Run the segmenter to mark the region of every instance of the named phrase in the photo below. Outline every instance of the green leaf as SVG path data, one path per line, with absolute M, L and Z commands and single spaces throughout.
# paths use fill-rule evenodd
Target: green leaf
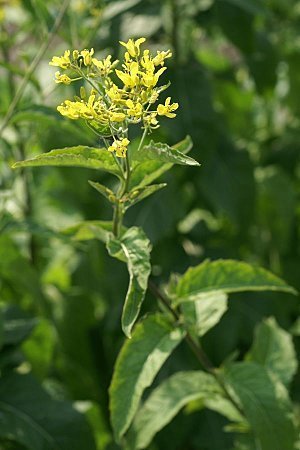
M 274 381 L 263 367 L 255 363 L 248 362 L 234 364 L 228 367 L 225 371 L 225 381 L 230 389 L 232 389 L 240 404 L 251 426 L 256 439 L 259 441 L 261 450 L 294 450 L 295 432 L 292 416 L 292 406 L 288 398 L 287 393 L 283 385 L 279 382 Z
M 220 292 L 213 295 L 204 296 L 201 299 L 193 302 L 187 302 L 182 304 L 181 306 L 185 321 L 191 330 L 199 336 L 202 336 L 219 322 L 221 318 L 227 310 L 228 307 L 227 296 L 226 294 Z
M 189 268 L 181 278 L 178 283 L 176 291 L 177 301 L 181 303 L 187 301 L 196 301 L 209 294 L 214 295 L 218 293 L 228 293 L 246 291 L 281 291 L 296 294 L 296 290 L 285 283 L 285 282 L 265 269 L 242 262 L 233 260 L 218 260 L 212 262 L 207 260 L 195 267 Z
M 21 375 L 14 372 L 10 372 L 0 377 L 0 412 L 1 416 L 0 427 L 0 434 L 1 438 L 11 439 L 23 445 L 30 450 L 81 450 L 84 448 L 91 450 L 95 449 L 94 441 L 89 428 L 83 416 L 74 410 L 70 404 L 63 402 L 53 400 L 41 387 L 31 375 Z
M 97 182 L 95 182 L 88 180 L 88 183 L 96 190 L 102 195 L 110 202 L 115 202 L 116 198 L 114 193 L 112 190 L 105 186 Z
M 170 162 L 162 164 L 162 162 L 157 160 L 148 160 L 148 161 L 137 163 L 133 170 L 130 182 L 130 187 L 140 187 L 145 186 L 151 183 L 172 167 L 173 163 Z M 193 144 L 189 135 L 183 140 L 170 148 L 184 154 L 188 153 L 191 149 Z
M 251 349 L 247 356 L 248 360 L 253 361 L 264 366 L 269 371 L 277 377 L 283 384 L 288 385 L 291 381 L 297 370 L 297 359 L 291 335 L 277 325 L 275 318 L 269 318 L 258 325 L 255 331 L 255 338 Z
M 105 243 L 107 242 L 111 233 L 113 229 L 113 225 L 111 221 L 102 221 L 92 220 L 90 221 L 84 221 L 63 230 L 62 229 L 62 233 L 66 235 L 72 236 L 72 239 L 80 241 L 90 240 L 93 239 L 97 239 Z M 125 226 L 121 231 L 126 231 Z
M 219 411 L 219 402 L 230 403 L 224 398 L 222 389 L 213 376 L 201 371 L 188 371 L 186 372 L 178 372 L 163 382 L 152 392 L 136 414 L 133 424 L 128 433 L 128 440 L 130 449 L 134 450 L 147 448 L 156 433 L 169 423 L 181 409 L 190 402 L 197 400 L 201 401 L 202 407 L 206 406 L 206 400 L 210 408 L 215 410 L 214 403 Z M 241 419 L 238 413 L 231 413 L 236 419 Z
M 107 246 L 110 255 L 126 262 L 128 267 L 129 277 L 129 285 L 122 313 L 122 328 L 126 336 L 130 338 L 132 328 L 137 318 L 147 289 L 149 276 L 151 272 L 150 256 L 151 246 L 150 242 L 143 230 L 137 227 L 132 227 L 123 234 L 121 238 L 117 239 L 111 234 Z
M 78 146 L 74 147 L 68 147 L 61 149 L 53 150 L 49 152 L 38 155 L 31 159 L 14 163 L 12 167 L 13 168 L 40 166 L 58 166 L 81 167 L 106 171 L 120 177 L 120 171 L 112 155 L 107 150 L 84 146 Z
M 174 329 L 171 323 L 161 314 L 157 314 L 149 316 L 142 322 L 137 325 L 133 332 L 132 339 L 126 341 L 117 359 L 113 376 L 110 388 L 110 406 L 112 427 L 117 440 L 119 441 L 130 425 L 138 407 L 142 395 L 144 390 L 151 385 L 156 375 L 168 357 L 184 337 L 184 331 L 179 328 Z
M 15 306 L 7 306 L 3 311 L 3 318 L 4 322 L 3 327 L 3 341 L 4 345 L 18 345 L 28 338 L 36 326 L 40 321 L 36 318 L 30 318 L 17 307 Z
M 179 164 L 184 165 L 193 165 L 197 166 L 201 165 L 197 161 L 192 158 L 187 156 L 175 148 L 173 148 L 168 145 L 164 143 L 157 143 L 152 141 L 147 145 L 142 147 L 142 149 L 133 153 L 131 158 L 135 161 L 140 161 L 155 160 L 167 163 Z
M 160 183 L 162 184 L 148 185 L 150 186 L 141 187 L 134 189 L 127 194 L 122 198 L 122 200 L 125 210 L 126 210 L 132 206 L 146 198 L 159 190 L 163 188 L 168 184 L 165 183 Z

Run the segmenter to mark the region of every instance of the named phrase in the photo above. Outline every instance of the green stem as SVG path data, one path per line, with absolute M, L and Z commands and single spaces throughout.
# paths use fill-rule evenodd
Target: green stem
M 199 362 L 204 369 L 213 376 L 222 389 L 226 398 L 230 401 L 240 414 L 244 417 L 245 415 L 243 411 L 240 406 L 232 396 L 224 382 L 214 367 L 212 363 L 199 342 L 195 340 L 188 330 L 186 330 L 186 335 L 185 339 L 190 348 L 193 352 Z M 167 309 L 171 314 L 176 321 L 177 322 L 182 322 L 181 317 L 177 311 L 173 307 L 168 297 L 149 279 L 149 288 L 152 293 Z
M 69 5 L 70 0 L 65 0 L 62 5 L 58 15 L 50 32 L 48 38 L 40 48 L 40 49 L 33 60 L 28 69 L 18 88 L 7 112 L 0 128 L 0 137 L 8 124 L 13 115 L 15 110 L 19 103 L 24 93 L 25 88 L 27 85 L 33 73 L 37 67 L 56 34 L 61 24 L 66 11 Z
M 148 128 L 145 128 L 140 141 L 137 151 L 138 153 L 141 149 L 147 134 L 148 130 Z

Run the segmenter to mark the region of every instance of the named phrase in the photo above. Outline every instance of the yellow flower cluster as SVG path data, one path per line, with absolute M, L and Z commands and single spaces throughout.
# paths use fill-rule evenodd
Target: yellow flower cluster
M 81 97 L 75 97 L 74 101 L 66 100 L 57 108 L 62 115 L 72 119 L 84 119 L 93 130 L 99 135 L 104 128 L 112 140 L 112 144 L 108 146 L 108 150 L 121 158 L 125 157 L 129 141 L 127 137 L 128 125 L 140 123 L 146 132 L 159 126 L 158 117 L 163 116 L 173 119 L 179 103 L 171 103 L 171 98 L 169 97 L 155 108 L 154 105 L 162 92 L 166 89 L 168 85 L 157 87 L 159 79 L 166 69 L 165 60 L 173 55 L 170 51 L 159 51 L 153 56 L 148 49 L 142 51 L 141 46 L 147 39 L 141 38 L 136 40 L 129 39 L 128 42 L 119 42 L 126 50 L 121 70 L 116 68 L 119 61 L 112 61 L 111 55 L 101 60 L 94 57 L 94 49 L 74 50 L 72 53 L 67 49 L 62 56 L 54 56 L 49 64 L 70 72 L 66 73 L 55 72 L 55 82 L 68 85 L 75 81 L 80 79 L 84 80 L 92 86 L 91 92 L 87 98 L 85 89 L 81 89 Z M 114 82 L 111 73 L 122 82 L 122 87 Z M 75 78 L 72 74 L 76 74 Z

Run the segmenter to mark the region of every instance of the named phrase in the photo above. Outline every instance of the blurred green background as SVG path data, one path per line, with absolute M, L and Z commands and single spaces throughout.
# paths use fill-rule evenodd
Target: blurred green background
M 168 93 L 180 106 L 176 119 L 164 121 L 152 138 L 173 144 L 190 134 L 195 144 L 190 155 L 202 163 L 201 169 L 178 166 L 162 178 L 169 186 L 129 211 L 124 224 L 143 226 L 153 245 L 152 257 L 153 275 L 158 283 L 165 283 L 172 273 L 181 273 L 190 265 L 195 265 L 207 258 L 234 258 L 262 265 L 282 277 L 296 289 L 300 289 L 299 233 L 300 191 L 300 101 L 300 2 L 293 0 L 132 0 L 113 1 L 71 0 L 67 6 L 61 25 L 31 76 L 1 138 L 0 175 L 0 300 L 5 318 L 38 318 L 37 325 L 19 350 L 10 355 L 12 365 L 20 364 L 24 371 L 30 370 L 55 397 L 73 400 L 79 409 L 87 412 L 99 450 L 119 448 L 112 442 L 107 407 L 107 391 L 115 359 L 123 340 L 120 324 L 120 317 L 127 284 L 127 274 L 123 265 L 109 258 L 103 245 L 97 241 L 75 241 L 59 231 L 82 220 L 111 219 L 111 209 L 87 183 L 88 179 L 109 183 L 109 176 L 82 169 L 48 168 L 14 172 L 9 168 L 13 161 L 56 148 L 80 144 L 95 145 L 99 144 L 84 125 L 61 117 L 55 107 L 66 98 L 71 99 L 80 85 L 63 86 L 54 83 L 54 69 L 47 64 L 53 55 L 60 55 L 67 49 L 94 48 L 98 58 L 111 53 L 115 59 L 121 56 L 118 41 L 145 36 L 150 50 L 172 50 L 173 56 L 162 78 L 162 82 L 172 81 Z M 6 1 L 0 2 L 0 83 L 1 95 L 0 112 L 3 119 L 30 64 L 49 35 L 62 5 L 61 1 L 26 0 Z M 298 352 L 300 331 L 299 300 L 287 294 L 237 294 L 231 297 L 229 310 L 219 324 L 205 337 L 203 345 L 216 366 L 236 350 L 238 359 L 245 355 L 252 341 L 255 327 L 262 318 L 274 316 L 280 325 L 293 333 Z M 151 449 L 210 450 L 227 450 L 235 448 L 232 435 L 221 432 L 226 420 L 211 412 L 197 411 L 192 414 L 184 411 L 154 439 Z M 176 370 L 197 367 L 187 348 L 182 344 L 159 377 Z M 294 381 L 291 395 L 296 404 L 300 399 L 300 375 Z M 157 309 L 156 301 L 149 293 L 143 307 L 143 312 Z

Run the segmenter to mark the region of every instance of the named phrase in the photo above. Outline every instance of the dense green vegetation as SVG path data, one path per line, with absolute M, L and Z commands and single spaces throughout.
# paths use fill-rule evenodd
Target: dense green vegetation
M 291 450 L 300 448 L 299 431 L 300 382 L 297 367 L 300 334 L 299 299 L 295 293 L 300 290 L 299 263 L 299 154 L 300 26 L 300 2 L 289 0 L 167 0 L 80 1 L 5 0 L 0 3 L 1 91 L 0 230 L 0 450 L 106 450 L 146 448 L 152 450 Z M 173 147 L 147 147 L 159 161 L 155 177 L 145 167 L 130 180 L 142 189 L 153 181 L 168 184 L 163 189 L 149 188 L 153 194 L 127 211 L 120 231 L 113 237 L 111 204 L 99 195 L 99 182 L 115 190 L 113 158 L 96 159 L 100 140 L 83 122 L 62 117 L 55 107 L 78 93 L 80 82 L 64 86 L 54 83 L 55 69 L 48 64 L 54 55 L 62 55 L 66 49 L 94 49 L 98 58 L 122 59 L 124 52 L 118 42 L 145 36 L 151 51 L 172 49 L 173 57 L 166 61 L 168 70 L 160 76 L 163 84 L 171 83 L 165 96 L 180 104 L 174 119 L 162 118 L 161 125 L 145 140 L 166 143 Z M 24 165 L 49 165 L 48 156 L 33 158 L 50 150 L 80 145 L 82 167 L 40 167 L 12 169 L 14 162 L 27 159 L 36 161 Z M 121 314 L 128 287 L 127 262 L 133 290 L 144 294 L 150 269 L 146 263 L 150 250 L 148 238 L 151 243 L 151 281 L 139 315 Z M 130 137 L 137 148 L 140 136 L 137 132 Z M 189 157 L 201 162 L 201 167 L 191 167 Z M 97 148 L 94 161 L 86 147 Z

